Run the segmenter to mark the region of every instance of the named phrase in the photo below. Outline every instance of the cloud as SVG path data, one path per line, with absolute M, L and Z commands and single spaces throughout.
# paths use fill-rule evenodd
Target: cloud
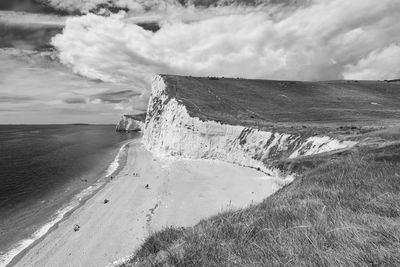
M 80 0 L 36 0 L 42 3 L 42 5 L 50 7 L 56 10 L 60 10 L 70 12 L 78 12 L 82 14 L 90 12 L 101 13 L 101 9 L 110 11 L 114 13 L 120 10 L 124 10 L 136 15 L 153 12 L 156 13 L 168 13 L 172 10 L 181 9 L 205 8 L 235 6 L 249 6 L 272 5 L 284 5 L 294 7 L 307 5 L 313 0 L 304 0 L 300 1 L 296 0 L 88 0 L 84 1 Z
M 57 10 L 63 10 L 71 12 L 75 12 L 86 13 L 97 8 L 101 7 L 110 9 L 115 8 L 127 8 L 134 12 L 143 12 L 147 11 L 151 9 L 160 9 L 169 6 L 173 5 L 180 6 L 180 2 L 173 0 L 110 0 L 88 0 L 84 1 L 80 0 L 42 0 L 40 2 Z
M 22 12 L 4 11 L 0 11 L 0 47 L 11 47 L 25 49 L 36 49 L 49 48 L 51 39 L 55 35 L 62 32 L 62 30 L 65 24 L 66 17 L 62 17 L 51 15 L 30 14 Z
M 103 109 L 113 114 L 122 108 L 127 113 L 146 109 L 151 79 L 155 73 L 208 76 L 227 76 L 251 78 L 297 80 L 364 79 L 393 79 L 399 76 L 399 61 L 400 25 L 397 20 L 400 9 L 399 0 L 382 0 L 378 3 L 374 0 L 309 0 L 305 1 L 285 0 L 223 0 L 219 1 L 207 0 L 176 1 L 144 0 L 46 0 L 53 8 L 83 13 L 96 9 L 100 15 L 90 14 L 79 17 L 68 17 L 63 32 L 52 39 L 52 45 L 57 48 L 60 61 L 81 76 L 91 78 L 87 80 L 72 74 L 68 70 L 52 62 L 28 55 L 23 56 L 29 61 L 29 68 L 18 65 L 18 69 L 7 63 L 16 60 L 0 55 L 0 74 L 4 74 L 2 90 L 8 93 L 25 93 L 45 103 L 53 103 L 56 107 L 65 105 L 67 110 L 72 107 L 96 110 Z M 26 17 L 31 22 L 46 27 L 53 24 L 65 24 L 59 17 Z M 157 22 L 161 28 L 155 32 L 147 31 L 135 24 L 141 22 Z M 128 9 L 128 11 L 110 15 L 100 11 L 99 7 Z M 19 20 L 10 13 L 5 22 L 16 28 Z M 12 28 L 18 33 L 20 29 Z
M 139 97 L 142 95 L 140 92 L 136 92 L 132 90 L 114 91 L 116 90 L 107 90 L 107 91 L 100 93 L 89 95 L 87 97 L 77 96 L 64 98 L 62 102 L 69 104 L 83 104 L 87 103 L 96 104 L 118 104 L 119 109 L 122 110 L 125 108 L 123 103 L 129 103 L 133 97 Z
M 97 100 L 99 100 L 104 103 L 116 103 L 129 102 L 131 98 L 136 96 L 136 97 L 141 95 L 141 93 L 130 90 L 126 90 L 122 91 L 109 91 L 98 94 L 91 96 L 92 101 Z
M 0 3 L 0 10 L 12 10 L 16 11 L 33 12 L 40 12 L 44 11 L 44 10 L 43 6 L 39 5 L 36 1 L 32 0 L 1 0 Z
M 3 93 L 0 93 L 0 103 L 19 103 L 32 101 L 33 99 L 32 97 L 19 95 Z
M 36 26 L 58 27 L 60 28 L 64 26 L 65 22 L 68 17 L 66 16 L 61 16 L 49 14 L 40 14 L 20 12 L 10 11 L 2 11 L 0 8 L 0 23 L 15 25 Z
M 374 52 L 400 40 L 400 25 L 398 21 L 400 6 L 397 0 L 381 0 L 378 6 L 374 0 L 334 0 L 330 1 L 316 0 L 309 5 L 294 9 L 285 6 L 239 7 L 220 7 L 209 9 L 191 9 L 192 21 L 188 20 L 187 14 L 179 11 L 161 19 L 161 30 L 154 33 L 144 30 L 131 22 L 132 18 L 129 14 L 118 14 L 105 17 L 92 14 L 77 18 L 68 19 L 63 34 L 55 37 L 52 43 L 59 49 L 61 62 L 70 65 L 75 72 L 88 77 L 110 82 L 122 82 L 144 92 L 148 89 L 150 77 L 156 73 L 168 73 L 188 75 L 210 75 L 272 79 L 311 80 L 340 79 L 347 77 L 352 70 L 352 66 L 366 66 L 363 60 Z M 370 64 L 370 79 L 381 79 L 384 72 L 384 77 L 397 75 L 396 71 L 383 64 L 375 65 Z M 210 11 L 212 15 L 206 17 L 206 11 Z
M 387 79 L 387 80 L 400 78 L 400 45 L 393 44 L 389 46 L 381 49 L 374 50 L 364 58 L 360 60 L 355 64 L 346 66 L 346 71 L 343 76 L 347 79 L 356 79 L 367 80 L 376 79 L 377 76 L 380 79 Z
M 9 25 L 0 23 L 0 37 L 1 35 L 0 43 L 0 47 L 11 47 L 25 49 L 37 49 L 48 48 L 52 45 L 50 43 L 53 36 L 61 32 L 62 30 L 61 28 L 51 27 L 38 27 L 26 25 L 25 26 L 19 25 Z
M 68 98 L 64 99 L 64 102 L 68 104 L 82 104 L 86 103 L 86 99 L 84 98 L 74 97 L 70 97 L 72 98 Z
M 130 85 L 118 83 L 109 83 L 90 80 L 75 74 L 68 68 L 55 60 L 54 52 L 39 52 L 14 49 L 0 49 L 0 105 L 2 112 L 0 112 L 0 123 L 59 123 L 80 122 L 103 123 L 115 123 L 124 111 L 115 109 L 115 103 L 100 100 L 97 104 L 90 102 L 94 96 L 106 99 L 119 99 L 124 102 L 118 103 L 125 110 L 134 112 L 133 108 L 138 109 L 144 108 L 140 96 L 132 99 L 129 97 L 136 95 Z M 103 112 L 109 114 L 100 118 L 96 115 Z

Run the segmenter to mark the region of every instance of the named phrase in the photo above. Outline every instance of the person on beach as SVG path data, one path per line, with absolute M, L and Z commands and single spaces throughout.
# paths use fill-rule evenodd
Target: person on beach
M 149 184 L 146 184 L 145 188 L 148 189 L 149 189 Z

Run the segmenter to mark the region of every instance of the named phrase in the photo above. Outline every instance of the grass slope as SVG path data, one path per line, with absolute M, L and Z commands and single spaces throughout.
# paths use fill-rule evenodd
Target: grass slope
M 229 124 L 261 128 L 273 125 L 307 125 L 312 127 L 337 126 L 376 126 L 389 125 L 400 117 L 400 82 L 370 81 L 335 81 L 313 82 L 255 80 L 224 78 L 190 77 L 167 75 L 162 75 L 166 81 L 168 92 L 186 106 L 190 115 L 205 120 L 214 120 Z
M 395 144 L 380 148 L 365 148 L 334 157 L 306 158 L 296 161 L 297 166 L 307 162 L 303 167 L 303 174 L 293 182 L 259 204 L 242 210 L 227 212 L 203 221 L 191 228 L 168 228 L 149 237 L 129 262 L 120 266 L 290 266 L 400 266 L 400 144 Z

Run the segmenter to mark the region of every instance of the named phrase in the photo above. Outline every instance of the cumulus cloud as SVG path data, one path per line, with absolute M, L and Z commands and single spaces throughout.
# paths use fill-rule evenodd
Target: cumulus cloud
M 160 30 L 154 33 L 144 30 L 131 22 L 132 16 L 122 13 L 105 17 L 92 14 L 68 20 L 64 32 L 53 39 L 53 44 L 59 49 L 61 61 L 72 67 L 75 72 L 88 77 L 109 82 L 121 82 L 129 84 L 145 93 L 151 76 L 156 73 L 168 73 L 190 75 L 209 75 L 273 79 L 312 80 L 337 79 L 351 77 L 351 73 L 360 73 L 360 69 L 369 68 L 369 74 L 361 77 L 371 79 L 379 79 L 398 75 L 398 70 L 389 67 L 389 63 L 373 64 L 377 62 L 390 61 L 388 57 L 397 51 L 383 49 L 400 40 L 400 25 L 397 18 L 400 13 L 400 5 L 397 0 L 381 0 L 378 5 L 375 0 L 334 0 L 330 1 L 314 0 L 311 4 L 294 9 L 289 9 L 284 6 L 275 6 L 265 5 L 260 8 L 238 7 L 220 7 L 209 9 L 213 16 L 203 16 L 205 10 L 192 9 L 191 14 L 196 18 L 191 21 L 180 19 L 181 12 L 171 13 L 171 17 L 163 17 Z

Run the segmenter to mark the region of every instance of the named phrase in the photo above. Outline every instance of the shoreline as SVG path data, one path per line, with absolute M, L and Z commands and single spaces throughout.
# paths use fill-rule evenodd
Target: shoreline
M 125 164 L 113 180 L 104 184 L 100 189 L 61 221 L 49 232 L 12 261 L 13 266 L 57 266 L 67 261 L 73 266 L 105 266 L 113 263 L 131 254 L 143 241 L 149 234 L 170 225 L 181 226 L 190 226 L 201 220 L 225 210 L 242 208 L 260 201 L 277 191 L 280 187 L 274 180 L 262 173 L 252 169 L 228 163 L 210 160 L 188 160 L 160 159 L 156 158 L 142 146 L 140 139 L 134 139 L 129 145 Z M 77 223 L 82 227 L 78 232 L 73 232 L 72 227 Z M 150 189 L 144 189 L 145 184 L 150 184 Z M 103 199 L 109 199 L 110 203 L 104 204 Z M 133 175 L 133 171 L 140 174 L 137 176 Z M 208 171 L 213 168 L 212 174 Z
M 5 263 L 4 266 L 15 266 L 22 257 L 31 249 L 43 240 L 46 236 L 59 227 L 59 224 L 66 220 L 75 211 L 81 207 L 92 197 L 99 191 L 107 185 L 110 181 L 109 177 L 118 175 L 118 174 L 123 168 L 126 163 L 127 157 L 127 152 L 129 148 L 129 144 L 135 139 L 131 139 L 124 142 L 117 151 L 117 153 L 114 159 L 104 170 L 105 175 L 97 179 L 96 182 L 84 189 L 74 196 L 63 206 L 54 213 L 45 224 L 40 226 L 32 235 L 31 238 L 21 240 L 16 243 L 14 248 L 10 247 L 9 251 L 6 251 L 5 255 L 10 254 L 15 250 L 20 250 L 14 255 L 10 255 L 8 259 L 5 259 Z M 45 232 L 35 239 L 35 235 L 40 234 L 41 231 Z M 74 201 L 79 201 L 76 205 L 72 207 Z M 59 219 L 57 216 L 60 212 L 62 214 Z M 23 242 L 31 242 L 27 245 L 23 244 Z M 25 248 L 19 248 L 23 246 Z

